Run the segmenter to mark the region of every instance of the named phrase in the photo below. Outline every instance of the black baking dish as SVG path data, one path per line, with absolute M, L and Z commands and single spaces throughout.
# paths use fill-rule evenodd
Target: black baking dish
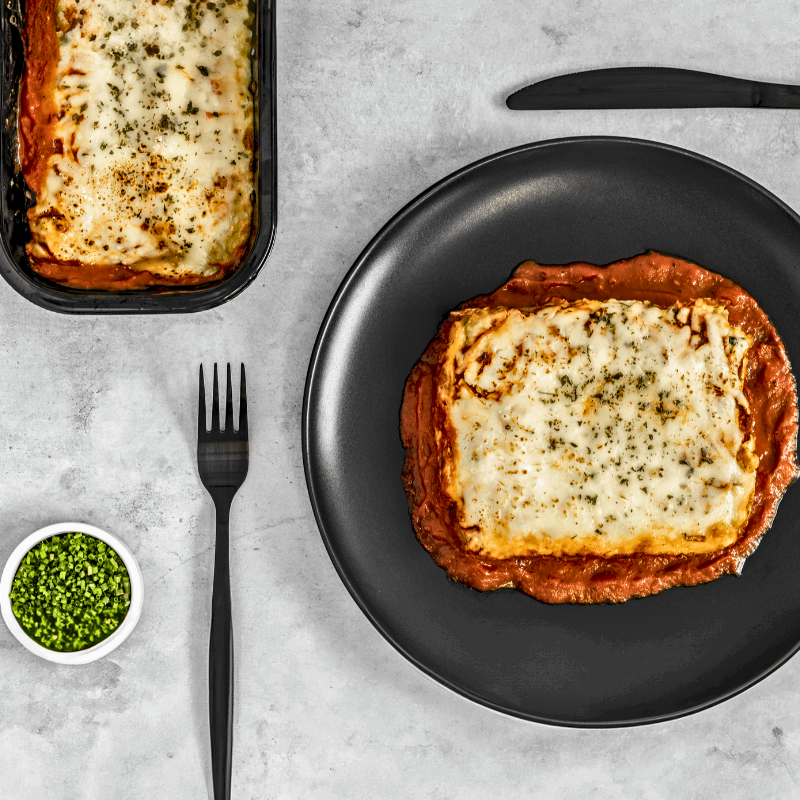
M 25 67 L 19 27 L 25 0 L 10 0 L 0 16 L 0 40 L 2 44 L 2 97 L 0 101 L 3 123 L 0 128 L 0 273 L 7 283 L 24 297 L 39 306 L 57 312 L 79 314 L 182 313 L 211 309 L 235 297 L 254 280 L 267 258 L 274 239 L 277 220 L 275 17 L 275 0 L 254 0 L 256 34 L 252 56 L 255 85 L 256 169 L 254 215 L 248 256 L 240 266 L 223 280 L 194 287 L 161 287 L 124 291 L 81 290 L 65 287 L 42 278 L 30 268 L 24 246 L 30 237 L 26 213 L 33 201 L 18 169 L 16 155 L 16 113 L 20 78 Z

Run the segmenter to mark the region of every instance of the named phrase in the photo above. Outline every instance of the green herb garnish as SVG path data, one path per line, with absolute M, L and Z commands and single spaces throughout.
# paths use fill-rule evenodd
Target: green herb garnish
M 26 633 L 35 641 L 50 650 L 68 652 L 89 648 L 111 635 L 126 616 L 130 603 L 130 580 L 127 570 L 118 554 L 102 541 L 86 534 L 76 532 L 54 536 L 41 542 L 26 554 L 18 569 L 11 587 L 10 597 L 13 613 Z

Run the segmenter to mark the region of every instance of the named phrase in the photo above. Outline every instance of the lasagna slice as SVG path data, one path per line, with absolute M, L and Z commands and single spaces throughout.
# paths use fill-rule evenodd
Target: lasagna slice
M 137 4 L 118 0 L 28 0 L 25 31 L 26 69 L 20 107 L 20 162 L 27 181 L 36 194 L 36 205 L 28 212 L 32 238 L 27 248 L 33 268 L 54 279 L 89 287 L 104 280 L 103 276 L 146 272 L 156 277 L 155 283 L 188 283 L 217 279 L 241 260 L 248 244 L 252 216 L 254 139 L 250 59 L 252 15 L 245 0 L 154 0 Z
M 663 309 L 648 302 L 611 300 L 555 301 L 541 308 L 476 308 L 453 312 L 435 398 L 443 420 L 438 430 L 443 488 L 451 500 L 466 549 L 487 557 L 568 556 L 682 555 L 718 552 L 735 542 L 748 520 L 755 489 L 757 461 L 746 421 L 751 413 L 743 388 L 751 337 L 729 323 L 726 306 L 701 299 Z

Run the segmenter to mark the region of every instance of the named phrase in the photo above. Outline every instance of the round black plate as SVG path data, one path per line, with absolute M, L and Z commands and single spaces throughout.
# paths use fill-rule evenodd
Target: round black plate
M 800 492 L 791 486 L 769 532 L 741 575 L 617 605 L 545 605 L 515 590 L 482 593 L 451 581 L 415 539 L 400 475 L 405 454 L 399 438 L 399 411 L 406 378 L 448 311 L 470 297 L 492 291 L 526 258 L 550 265 L 586 261 L 603 264 L 652 249 L 682 256 L 734 280 L 754 295 L 782 335 L 793 363 L 800 364 L 800 217 L 766 190 L 734 171 L 699 155 L 651 142 L 612 138 L 579 138 L 536 143 L 491 156 L 446 178 L 403 209 L 372 241 L 346 276 L 323 322 L 309 367 L 303 413 L 303 447 L 307 482 L 318 525 L 334 565 L 358 605 L 387 640 L 420 669 L 449 688 L 492 709 L 535 721 L 577 726 L 615 726 L 658 721 L 700 710 L 749 687 L 789 658 L 800 645 L 800 539 L 797 528 Z

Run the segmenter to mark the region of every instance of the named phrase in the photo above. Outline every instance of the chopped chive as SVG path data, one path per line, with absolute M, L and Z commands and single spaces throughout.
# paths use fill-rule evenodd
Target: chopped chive
M 130 604 L 130 585 L 128 573 L 118 554 L 102 541 L 81 533 L 67 533 L 45 540 L 28 552 L 21 562 L 13 582 L 10 594 L 12 609 L 21 626 L 32 639 L 50 650 L 69 652 L 88 648 L 108 637 L 119 625 L 126 615 Z M 84 579 L 93 576 L 89 583 Z M 126 590 L 117 587 L 121 583 Z

